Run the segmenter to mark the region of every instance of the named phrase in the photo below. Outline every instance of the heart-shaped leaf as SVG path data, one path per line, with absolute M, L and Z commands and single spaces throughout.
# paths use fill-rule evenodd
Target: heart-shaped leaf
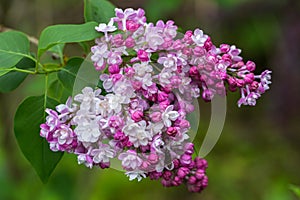
M 20 148 L 24 155 L 34 168 L 41 180 L 45 183 L 47 182 L 51 174 L 60 160 L 63 154 L 62 152 L 52 152 L 47 141 L 39 135 L 40 129 L 40 124 L 45 121 L 45 108 L 54 108 L 58 103 L 58 102 L 50 98 L 45 99 L 44 96 L 33 96 L 29 97 L 22 102 L 18 108 L 14 120 L 14 130 L 16 138 Z

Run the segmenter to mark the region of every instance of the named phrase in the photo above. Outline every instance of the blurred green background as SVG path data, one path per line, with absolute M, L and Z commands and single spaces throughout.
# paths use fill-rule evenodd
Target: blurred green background
M 65 154 L 63 158 L 52 175 L 48 184 L 43 185 L 17 146 L 12 127 L 14 114 L 18 105 L 26 96 L 43 94 L 43 77 L 30 77 L 16 90 L 10 93 L 0 94 L 0 199 L 43 199 L 47 200 L 78 199 L 97 200 L 134 199 L 176 199 L 237 200 L 241 199 L 284 200 L 297 199 L 296 195 L 289 189 L 291 184 L 300 185 L 300 126 L 299 121 L 300 85 L 300 0 L 119 0 L 111 1 L 118 7 L 144 8 L 149 21 L 173 19 L 184 30 L 192 29 L 199 27 L 212 37 L 214 44 L 228 43 L 236 45 L 243 50 L 242 55 L 246 60 L 251 59 L 257 63 L 257 73 L 261 72 L 266 67 L 273 71 L 271 90 L 266 93 L 258 102 L 256 107 L 247 107 L 237 108 L 236 103 L 239 94 L 229 94 L 228 99 L 227 116 L 224 129 L 219 141 L 213 150 L 206 158 L 209 163 L 208 173 L 209 179 L 209 187 L 200 194 L 189 194 L 184 187 L 170 188 L 163 188 L 159 182 L 147 180 L 140 182 L 129 182 L 126 176 L 120 172 L 112 170 L 89 169 L 83 166 L 78 166 L 75 156 Z M 20 30 L 37 37 L 42 29 L 51 24 L 68 23 L 83 23 L 83 0 L 0 0 L 0 24 L 15 29 Z M 210 105 L 205 103 L 201 102 L 201 117 L 196 144 L 200 145 L 208 127 Z M 71 46 L 70 54 L 74 53 Z

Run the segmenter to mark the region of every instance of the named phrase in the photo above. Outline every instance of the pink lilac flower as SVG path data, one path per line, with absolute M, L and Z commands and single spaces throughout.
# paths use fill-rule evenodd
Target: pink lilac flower
M 103 72 L 99 77 L 104 89 L 87 87 L 74 97 L 74 104 L 70 97 L 66 103 L 58 105 L 55 110 L 46 109 L 47 116 L 45 123 L 41 124 L 40 136 L 47 140 L 52 151 L 63 151 L 76 154 L 78 163 L 91 168 L 97 166 L 103 169 L 110 167 L 111 159 L 117 158 L 129 179 L 138 181 L 148 177 L 153 180 L 160 180 L 163 186 L 167 187 L 185 184 L 190 192 L 200 192 L 208 185 L 208 179 L 206 173 L 207 163 L 205 159 L 194 156 L 194 146 L 189 140 L 189 132 L 191 125 L 186 116 L 195 110 L 193 103 L 195 99 L 200 98 L 208 102 L 218 95 L 224 96 L 231 91 L 238 91 L 241 95 L 237 106 L 246 105 L 254 106 L 263 93 L 270 88 L 271 80 L 271 71 L 265 70 L 259 75 L 255 75 L 254 71 L 256 67 L 255 63 L 251 61 L 244 62 L 240 50 L 235 45 L 223 44 L 215 46 L 209 36 L 199 29 L 186 31 L 183 37 L 177 37 L 177 27 L 173 21 L 164 22 L 160 19 L 156 24 L 147 23 L 144 10 L 128 8 L 124 10 L 116 8 L 114 17 L 107 24 L 102 23 L 95 27 L 96 31 L 104 33 L 104 36 L 96 39 L 95 44 L 91 49 L 91 58 L 97 71 Z

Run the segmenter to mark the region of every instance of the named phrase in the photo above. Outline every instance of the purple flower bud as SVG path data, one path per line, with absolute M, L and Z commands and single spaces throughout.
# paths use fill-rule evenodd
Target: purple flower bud
M 109 73 L 114 74 L 116 74 L 120 72 L 120 70 L 119 66 L 115 64 L 116 65 L 110 65 L 108 68 Z
M 172 176 L 172 172 L 170 171 L 164 171 L 162 177 L 166 180 L 170 180 Z
M 250 74 L 246 74 L 244 78 L 245 83 L 247 84 L 251 84 L 254 80 L 254 74 L 252 73 L 248 73 Z
M 195 77 L 200 76 L 199 72 L 196 66 L 192 66 L 189 71 L 189 75 L 193 77 Z
M 250 61 L 247 61 L 246 65 L 246 69 L 251 72 L 255 70 L 256 66 L 254 62 Z
M 214 95 L 212 91 L 209 89 L 205 89 L 202 93 L 202 98 L 206 101 L 211 101 Z
M 142 82 L 138 81 L 132 81 L 132 85 L 135 90 L 137 90 L 141 89 L 142 86 Z
M 161 115 L 163 115 L 159 112 L 154 112 L 150 114 L 150 117 L 153 122 L 160 122 L 162 120 Z
M 157 98 L 159 99 L 156 99 L 160 102 L 164 101 L 168 98 L 168 94 L 164 92 L 159 92 Z
M 211 51 L 211 49 L 213 45 L 213 44 L 210 37 L 208 35 L 208 37 L 204 44 L 205 49 L 209 51 L 210 49 Z
M 135 41 L 132 37 L 128 37 L 125 41 L 125 46 L 128 48 L 133 48 L 135 45 Z
M 142 111 L 138 110 L 136 111 L 134 111 L 131 116 L 132 119 L 136 122 L 138 122 L 142 120 L 144 115 Z
M 120 47 L 118 46 L 122 46 L 124 41 L 123 40 L 123 36 L 121 34 L 118 34 L 114 35 L 114 36 L 112 40 L 112 43 L 117 46 Z
M 194 176 L 190 176 L 188 180 L 188 184 L 191 184 L 192 185 L 196 183 L 197 182 L 197 178 Z
M 151 153 L 148 157 L 148 161 L 152 164 L 156 164 L 158 162 L 158 158 L 157 154 Z
M 191 164 L 192 160 L 192 156 L 187 154 L 183 154 L 182 156 L 181 154 L 180 161 L 183 166 L 189 166 L 187 165 Z
M 140 167 L 141 167 L 142 170 L 147 170 L 149 166 L 149 163 L 147 161 L 143 161 Z
M 169 100 L 165 100 L 165 101 L 159 103 L 159 105 L 160 109 L 165 110 L 170 104 Z
M 194 55 L 197 56 L 201 56 L 205 55 L 206 52 L 205 49 L 199 46 L 196 46 L 193 50 Z
M 124 69 L 124 71 L 126 75 L 126 76 L 131 77 L 135 75 L 135 71 L 132 67 L 128 67 Z
M 138 49 L 137 55 L 140 61 L 145 62 L 149 61 L 149 56 L 147 52 L 141 49 L 139 51 Z
M 205 175 L 205 171 L 202 169 L 198 169 L 195 174 L 195 176 L 198 180 L 202 180 L 203 179 Z
M 178 134 L 178 131 L 176 127 L 168 127 L 167 130 L 167 132 L 166 132 L 168 135 L 173 137 L 176 136 L 177 132 Z
M 238 87 L 243 87 L 245 83 L 246 82 L 242 79 L 236 79 L 237 88 Z
M 127 30 L 132 32 L 136 31 L 139 27 L 140 25 L 134 21 L 130 20 L 127 20 L 126 23 L 126 28 Z
M 184 178 L 190 171 L 188 168 L 184 167 L 180 167 L 177 172 L 177 176 L 180 178 Z
M 184 147 L 185 154 L 192 155 L 194 152 L 194 144 L 192 143 L 186 143 Z
M 231 64 L 231 56 L 227 54 L 223 54 L 225 55 L 222 55 L 222 60 L 226 63 Z
M 220 47 L 220 49 L 222 53 L 226 53 L 229 52 L 230 48 L 230 45 L 226 44 L 221 44 Z
M 149 172 L 149 178 L 152 180 L 157 180 L 162 177 L 162 172 L 152 171 L 154 172 Z
M 190 124 L 188 120 L 182 119 L 179 124 L 180 127 L 183 128 L 189 128 L 190 126 Z

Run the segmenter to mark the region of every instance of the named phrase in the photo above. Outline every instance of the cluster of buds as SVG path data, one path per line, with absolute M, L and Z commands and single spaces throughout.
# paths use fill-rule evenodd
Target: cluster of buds
M 257 98 L 269 88 L 271 71 L 266 70 L 260 75 L 254 75 L 255 64 L 250 61 L 245 63 L 239 55 L 242 51 L 233 46 L 223 44 L 219 47 L 214 46 L 211 39 L 200 30 L 190 31 L 180 35 L 173 21 L 159 21 L 155 24 L 146 22 L 145 12 L 141 9 L 135 10 L 129 8 L 124 10 L 116 9 L 116 16 L 107 24 L 102 23 L 94 29 L 105 34 L 96 40 L 96 45 L 91 48 L 93 62 L 96 70 L 103 72 L 99 78 L 102 83 L 102 88 L 85 87 L 82 92 L 74 97 L 74 103 L 69 99 L 66 104 L 58 105 L 55 110 L 47 109 L 48 116 L 45 123 L 41 125 L 40 135 L 48 140 L 51 150 L 68 152 L 77 155 L 79 164 L 84 164 L 88 167 L 98 166 L 102 168 L 109 168 L 112 159 L 118 159 L 130 180 L 136 179 L 140 182 L 141 178 L 160 179 L 163 185 L 168 187 L 186 184 L 190 192 L 201 192 L 207 185 L 208 178 L 205 174 L 207 163 L 203 158 L 195 157 L 193 160 L 194 146 L 189 140 L 189 131 L 191 126 L 186 116 L 196 110 L 192 102 L 199 97 L 209 102 L 216 95 L 226 95 L 227 91 L 226 87 L 231 91 L 241 90 L 241 98 L 237 105 L 255 105 Z

